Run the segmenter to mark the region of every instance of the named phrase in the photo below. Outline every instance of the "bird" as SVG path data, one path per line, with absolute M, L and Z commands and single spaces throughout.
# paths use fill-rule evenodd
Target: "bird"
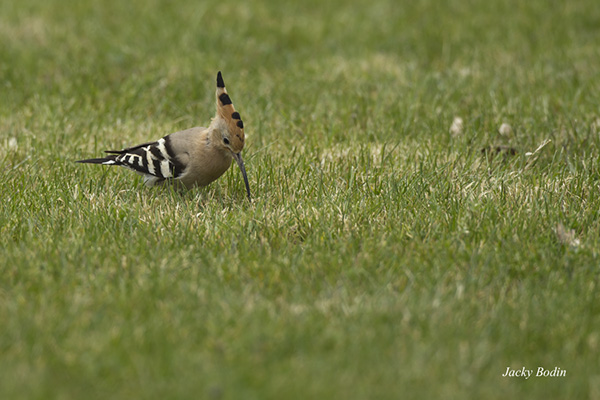
M 188 189 L 198 186 L 206 186 L 222 176 L 229 168 L 235 159 L 243 176 L 248 199 L 251 200 L 250 189 L 244 163 L 241 154 L 245 142 L 244 125 L 240 115 L 235 109 L 225 86 L 221 71 L 218 71 L 216 82 L 216 113 L 208 127 L 195 127 L 170 134 L 156 141 L 148 142 L 119 150 L 106 150 L 107 156 L 75 161 L 79 163 L 96 164 L 125 167 L 143 176 L 145 185 L 150 186 L 161 185 L 167 182 L 177 183 Z

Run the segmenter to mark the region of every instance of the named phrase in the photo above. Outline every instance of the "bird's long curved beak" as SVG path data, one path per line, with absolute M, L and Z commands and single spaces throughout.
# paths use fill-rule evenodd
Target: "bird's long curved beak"
M 250 202 L 251 200 L 251 196 L 249 184 L 245 167 L 244 163 L 241 156 L 241 153 L 233 153 L 235 159 L 242 173 L 245 184 L 246 189 L 247 191 L 247 195 Z

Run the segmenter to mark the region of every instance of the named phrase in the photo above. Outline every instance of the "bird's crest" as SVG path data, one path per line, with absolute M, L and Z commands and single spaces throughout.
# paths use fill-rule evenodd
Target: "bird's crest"
M 221 72 L 219 71 L 217 75 L 216 101 L 217 105 L 217 118 L 224 120 L 227 125 L 228 129 L 233 135 L 231 135 L 241 143 L 234 147 L 242 148 L 245 139 L 243 122 L 239 113 L 235 109 L 225 87 Z

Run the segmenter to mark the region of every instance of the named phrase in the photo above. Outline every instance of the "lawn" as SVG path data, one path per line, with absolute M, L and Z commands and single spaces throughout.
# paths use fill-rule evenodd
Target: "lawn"
M 140 1 L 7 0 L 0 6 L 0 399 L 425 399 L 600 398 L 600 8 L 593 0 L 405 1 Z M 211 186 L 187 191 L 145 187 L 141 178 L 126 169 L 77 164 L 75 160 L 100 156 L 103 150 L 138 144 L 193 126 L 206 126 L 215 111 L 215 76 L 220 69 L 246 129 L 245 159 L 254 201 L 248 202 L 240 172 L 235 166 Z M 503 377 L 507 369 L 540 368 L 566 370 L 566 377 Z

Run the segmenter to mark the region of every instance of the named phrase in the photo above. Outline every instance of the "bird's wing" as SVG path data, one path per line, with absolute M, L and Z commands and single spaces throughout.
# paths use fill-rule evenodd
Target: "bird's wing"
M 113 150 L 105 152 L 112 154 L 117 154 L 114 160 L 116 165 L 121 165 L 145 175 L 150 175 L 160 180 L 180 177 L 184 172 L 188 164 L 190 147 L 205 128 L 192 128 L 186 130 L 173 133 L 162 138 L 157 141 L 145 143 L 117 151 Z

